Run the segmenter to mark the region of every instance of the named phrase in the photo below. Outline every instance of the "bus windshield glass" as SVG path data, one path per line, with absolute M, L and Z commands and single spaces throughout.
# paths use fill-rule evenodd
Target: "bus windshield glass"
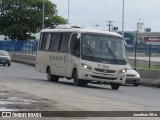
M 83 33 L 81 39 L 81 57 L 82 59 L 91 61 L 104 63 L 115 64 L 119 64 L 123 65 L 126 64 L 127 60 L 126 59 L 126 53 L 125 42 L 122 38 L 118 37 L 109 36 L 101 34 L 97 34 Z

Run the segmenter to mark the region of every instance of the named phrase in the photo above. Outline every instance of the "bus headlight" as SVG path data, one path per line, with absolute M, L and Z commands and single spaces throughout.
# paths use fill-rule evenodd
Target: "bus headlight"
M 84 68 L 83 69 L 91 71 L 92 69 L 89 65 L 81 63 L 83 64 L 80 65 Z
M 127 71 L 126 67 L 125 69 L 120 70 L 119 72 L 120 74 L 128 72 Z

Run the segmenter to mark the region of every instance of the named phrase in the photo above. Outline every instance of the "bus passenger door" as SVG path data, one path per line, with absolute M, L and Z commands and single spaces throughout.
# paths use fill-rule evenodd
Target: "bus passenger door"
M 70 55 L 69 53 L 67 57 L 66 72 L 66 76 L 68 77 L 72 77 L 72 71 L 74 67 L 78 67 L 78 65 L 80 58 L 80 38 L 78 34 L 79 33 L 73 33 L 71 38 L 70 43 L 69 49 Z
M 60 51 L 59 56 L 60 54 L 60 58 L 58 66 L 59 66 L 59 75 L 62 76 L 66 77 L 66 73 L 67 69 L 66 71 L 67 64 L 68 54 L 69 54 L 68 47 L 69 41 L 71 34 L 71 32 L 67 32 L 65 33 L 61 33 L 61 40 Z

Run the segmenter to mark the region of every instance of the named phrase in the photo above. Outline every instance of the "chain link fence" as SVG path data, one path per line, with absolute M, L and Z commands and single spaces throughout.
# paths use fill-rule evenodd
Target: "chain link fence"
M 134 44 L 136 45 L 132 47 L 128 47 L 128 55 L 129 61 L 132 66 L 134 66 L 134 68 L 141 69 L 159 70 L 160 70 L 160 45 L 144 44 Z
M 135 68 L 138 69 L 145 69 L 156 70 L 160 70 L 160 45 L 154 45 L 148 44 L 150 45 L 140 44 L 135 44 L 134 46 L 130 47 L 127 48 L 128 54 L 129 63 Z M 37 50 L 38 42 L 36 41 L 0 41 L 0 50 L 5 50 L 11 53 L 21 54 L 30 55 L 35 55 L 37 54 Z

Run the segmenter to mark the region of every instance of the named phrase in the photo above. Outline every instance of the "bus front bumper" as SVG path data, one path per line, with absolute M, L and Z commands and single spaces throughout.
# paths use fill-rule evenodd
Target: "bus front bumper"
M 117 83 L 124 84 L 125 82 L 126 76 L 124 75 L 119 75 L 111 74 L 113 75 L 109 74 L 104 74 L 96 73 L 88 71 L 83 70 L 79 70 L 79 79 L 91 81 L 95 82 L 99 82 L 112 83 Z

